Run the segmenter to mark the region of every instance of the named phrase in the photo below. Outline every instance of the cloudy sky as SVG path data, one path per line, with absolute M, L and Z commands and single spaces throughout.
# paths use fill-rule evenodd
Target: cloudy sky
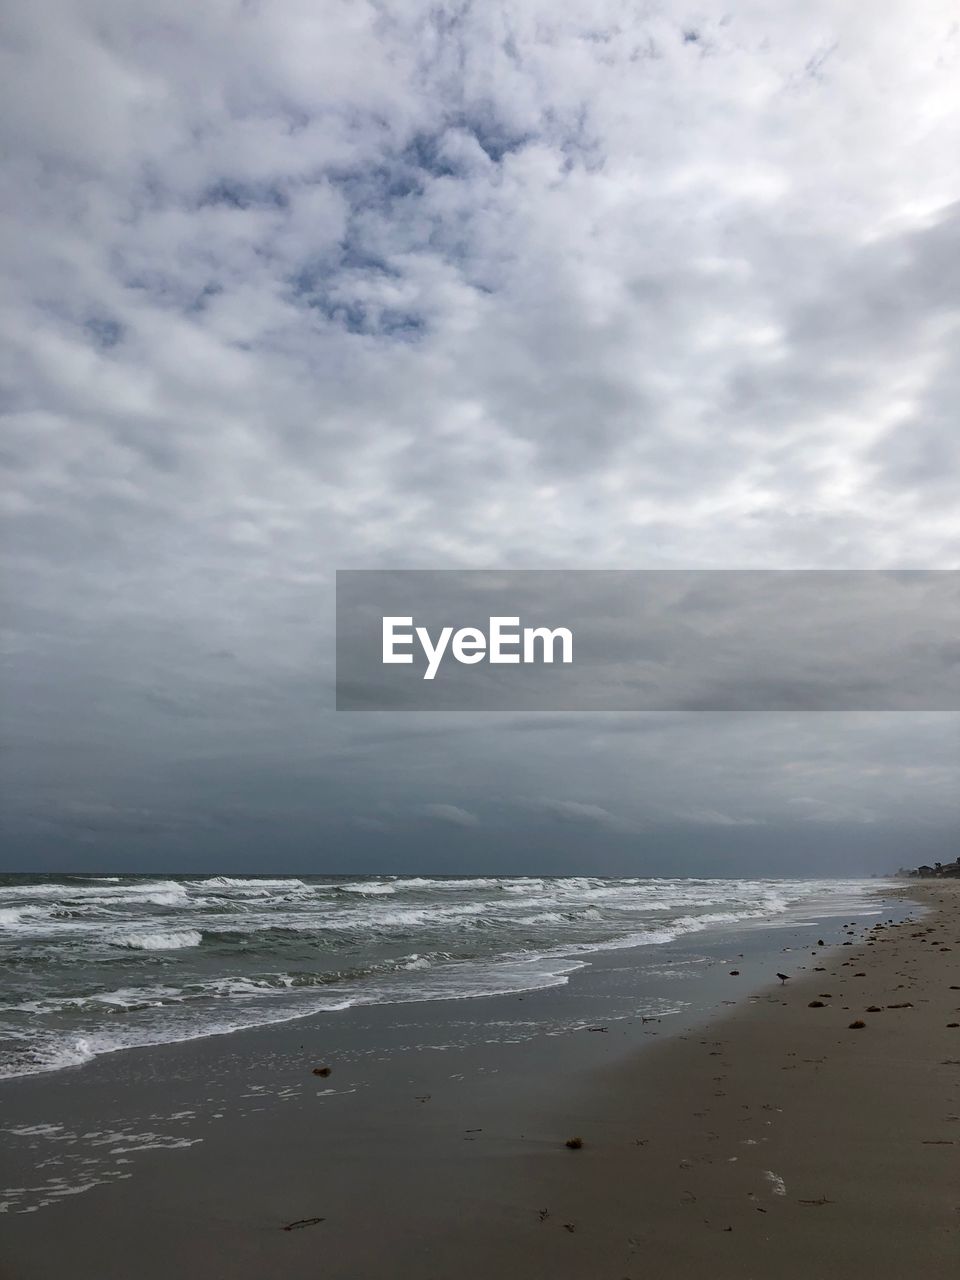
M 957 568 L 959 558 L 960 30 L 954 5 L 935 0 L 704 3 L 423 0 L 49 0 L 2 6 L 2 332 L 4 864 L 10 867 L 682 871 L 873 870 L 960 852 L 960 730 L 956 714 L 376 715 L 333 711 L 333 575 L 335 568 Z

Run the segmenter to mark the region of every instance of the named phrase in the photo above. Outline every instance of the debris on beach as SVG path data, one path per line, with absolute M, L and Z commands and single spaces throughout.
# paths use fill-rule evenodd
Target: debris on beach
M 808 1007 L 811 1008 L 822 1008 L 826 1007 L 824 1001 L 820 1000 L 814 1000 L 809 1002 Z
M 577 1135 L 566 1140 L 565 1145 L 568 1149 L 575 1150 L 579 1150 L 584 1146 L 582 1138 Z
M 330 1076 L 332 1072 L 332 1068 L 328 1066 L 318 1066 L 313 1068 L 312 1073 L 316 1076 L 323 1077 L 325 1078 Z
M 312 1217 L 294 1221 L 283 1226 L 282 1230 L 288 1232 L 301 1229 L 321 1223 L 326 1220 L 322 1217 Z
M 866 1027 L 866 1022 L 859 1019 L 854 1021 L 849 1024 L 849 1029 L 862 1029 Z

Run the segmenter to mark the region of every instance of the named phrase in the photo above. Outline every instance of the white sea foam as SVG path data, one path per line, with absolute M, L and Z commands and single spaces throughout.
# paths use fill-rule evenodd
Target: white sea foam
M 309 888 L 303 880 L 295 878 L 269 879 L 265 878 L 237 878 L 225 876 L 216 876 L 195 883 L 197 888 L 210 891 L 215 890 L 258 896 L 271 894 L 279 890 L 299 890 Z
M 202 942 L 202 933 L 194 929 L 181 929 L 179 930 L 157 931 L 131 935 L 115 940 L 112 945 L 145 950 L 173 950 L 197 946 Z
M 8 1054 L 6 1060 L 0 1060 L 0 1080 L 81 1066 L 92 1060 L 98 1054 L 85 1037 L 60 1035 L 37 1032 L 29 1043 L 23 1043 L 20 1053 Z
M 447 892 L 466 892 L 487 889 L 501 889 L 502 883 L 499 879 L 490 877 L 458 878 L 403 877 L 392 886 L 398 891 L 409 890 L 423 890 Z
M 59 883 L 39 882 L 11 885 L 0 885 L 0 901 L 11 902 L 29 902 L 36 899 L 54 899 L 64 903 L 72 903 L 86 900 L 129 903 L 146 902 L 159 898 L 164 898 L 174 902 L 185 900 L 189 894 L 185 883 L 171 879 L 152 881 L 134 880 L 127 884 L 118 879 L 95 884 L 76 883 L 68 879 Z
M 360 895 L 365 897 L 370 896 L 391 895 L 396 892 L 396 886 L 389 882 L 371 882 L 345 883 L 337 887 L 343 892 Z

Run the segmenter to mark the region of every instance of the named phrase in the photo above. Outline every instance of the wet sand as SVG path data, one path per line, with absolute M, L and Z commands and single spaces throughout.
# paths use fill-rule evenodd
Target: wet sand
M 810 955 L 807 970 L 706 1031 L 667 1043 L 632 1066 L 610 1074 L 594 1105 L 571 1121 L 585 1141 L 582 1151 L 558 1154 L 552 1168 L 530 1168 L 550 1216 L 523 1234 L 529 1251 L 517 1274 L 533 1277 L 667 1277 L 768 1278 L 957 1276 L 960 1266 L 960 885 L 940 882 L 908 890 L 932 909 L 915 922 L 873 929 L 867 943 Z
M 198 1078 L 217 1124 L 183 1121 L 188 1151 L 146 1151 L 128 1179 L 106 1183 L 31 1215 L 7 1215 L 0 1226 L 0 1276 L 7 1280 L 184 1276 L 241 1280 L 289 1278 L 449 1280 L 500 1274 L 522 1280 L 639 1280 L 640 1276 L 737 1278 L 954 1276 L 960 1259 L 960 1040 L 960 1010 L 960 886 L 941 883 L 904 888 L 930 908 L 903 925 L 823 927 L 824 948 L 802 930 L 767 938 L 765 950 L 750 951 L 749 941 L 714 946 L 707 985 L 715 1018 L 698 1007 L 681 1019 L 603 1021 L 615 984 L 634 981 L 617 956 L 568 989 L 484 1002 L 491 1028 L 528 1010 L 597 1009 L 596 1030 L 508 1045 L 477 1041 L 449 1050 L 452 1005 L 369 1011 L 355 1032 L 380 1045 L 389 1031 L 397 1042 L 392 1053 L 334 1059 L 333 1073 L 301 1087 L 310 1062 L 324 1063 L 326 1024 L 311 1021 L 194 1044 L 118 1055 L 55 1081 L 30 1081 L 0 1096 L 24 1114 L 57 1098 L 79 1132 L 112 1105 L 121 1132 L 124 1108 L 139 1100 L 147 1123 L 166 1134 L 176 1114 L 195 1116 Z M 765 985 L 779 967 L 790 979 Z

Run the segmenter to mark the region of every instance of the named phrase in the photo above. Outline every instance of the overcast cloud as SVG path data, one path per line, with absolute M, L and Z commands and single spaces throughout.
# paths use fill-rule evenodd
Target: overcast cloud
M 377 716 L 333 712 L 333 573 L 336 568 L 957 568 L 959 551 L 960 29 L 953 6 L 935 0 L 737 4 L 275 0 L 50 0 L 1 6 L 2 346 L 4 573 L 3 777 L 6 866 L 418 870 L 847 871 L 957 855 L 960 736 L 956 715 Z

